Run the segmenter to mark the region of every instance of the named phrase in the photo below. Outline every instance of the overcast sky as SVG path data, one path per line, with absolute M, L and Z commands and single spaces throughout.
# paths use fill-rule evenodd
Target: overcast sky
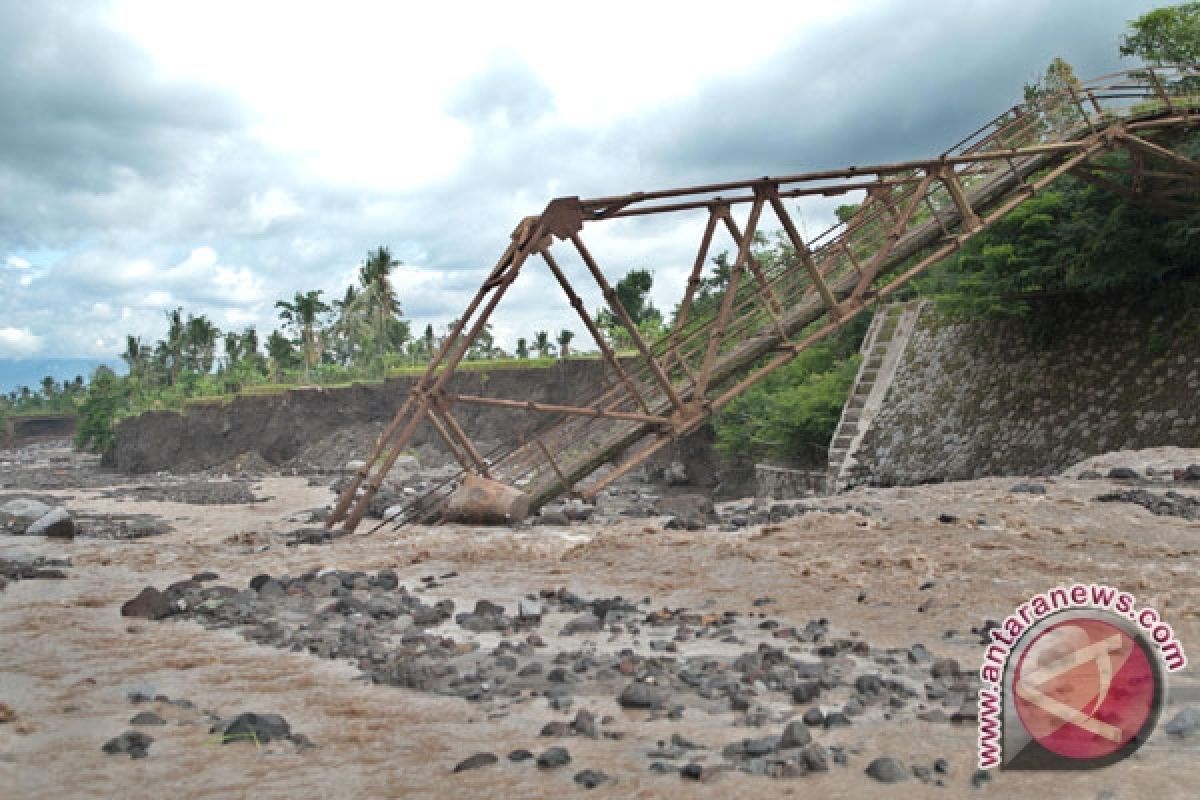
M 419 332 L 428 321 L 440 328 L 461 311 L 518 220 L 559 195 L 590 196 L 934 155 L 1011 104 L 1056 55 L 1070 61 L 1082 79 L 1129 66 L 1116 55 L 1125 22 L 1161 3 L 1126 0 L 940 0 L 713 4 L 697 2 L 506 3 L 256 2 L 137 0 L 113 3 L 0 0 L 0 359 L 61 356 L 115 357 L 128 333 L 159 339 L 168 308 L 207 314 L 222 330 L 256 324 L 264 334 L 278 324 L 273 302 L 313 288 L 339 296 L 368 250 L 383 243 L 406 264 L 394 276 L 405 313 Z M 690 266 L 701 220 L 640 225 L 596 232 L 594 248 L 614 280 L 630 268 L 653 268 L 657 303 L 670 309 Z M 538 329 L 581 328 L 542 269 L 523 276 L 495 327 L 503 345 Z M 799 208 L 806 231 L 815 235 L 830 221 L 828 203 Z

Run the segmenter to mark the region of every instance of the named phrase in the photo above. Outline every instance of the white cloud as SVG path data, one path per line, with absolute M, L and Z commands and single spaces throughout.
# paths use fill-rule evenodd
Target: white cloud
M 309 289 L 324 289 L 326 301 L 339 297 L 368 249 L 383 244 L 408 265 L 395 275 L 401 302 L 416 332 L 431 321 L 439 331 L 462 310 L 519 220 L 559 194 L 597 195 L 855 163 L 880 141 L 905 151 L 902 157 L 925 157 L 1019 96 L 1021 85 L 1054 55 L 1114 53 L 1119 28 L 1155 0 L 1107 0 L 1085 17 L 1045 0 L 1014 16 L 1005 0 L 938 1 L 918 17 L 900 3 L 754 3 L 731 15 L 718 4 L 614 0 L 602 7 L 556 2 L 392 4 L 353 0 L 330 4 L 282 2 L 118 0 L 101 12 L 50 3 L 0 9 L 0 105 L 23 124 L 0 129 L 0 255 L 0 307 L 4 330 L 28 333 L 53 355 L 114 354 L 128 332 L 151 342 L 165 332 L 164 311 L 178 306 L 227 327 L 255 324 L 264 335 L 279 322 L 272 302 Z M 696 225 L 655 222 L 588 226 L 585 237 L 614 283 L 631 267 L 655 270 L 654 302 L 669 312 L 695 256 Z M 494 324 L 504 346 L 537 328 L 584 330 L 539 264 L 513 288 Z M 592 312 L 601 301 L 584 269 L 554 248 Z M 938 47 L 949 38 L 984 39 L 993 44 L 964 56 Z M 35 46 L 73 54 L 60 70 L 37 60 Z M 810 200 L 804 212 L 814 234 L 833 213 Z M 966 106 L 967 124 L 946 115 Z
M 37 353 L 41 348 L 41 338 L 32 333 L 29 328 L 0 327 L 0 357 L 9 358 L 24 358 Z

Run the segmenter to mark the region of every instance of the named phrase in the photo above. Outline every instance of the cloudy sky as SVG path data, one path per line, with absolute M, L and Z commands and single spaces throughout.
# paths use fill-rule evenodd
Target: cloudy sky
M 1160 3 L 1131 0 L 937 0 L 712 4 L 696 2 L 411 3 L 121 0 L 112 3 L 0 0 L 0 358 L 115 357 L 129 332 L 153 341 L 165 333 L 165 311 L 177 306 L 207 315 L 223 329 L 255 324 L 264 333 L 277 324 L 273 302 L 313 288 L 340 295 L 367 250 L 384 243 L 406 264 L 395 276 L 406 317 L 441 327 L 461 311 L 517 221 L 559 194 L 589 196 L 934 155 L 1012 103 L 1055 55 L 1068 59 L 1082 78 L 1123 68 L 1116 48 L 1124 23 Z M 655 269 L 657 304 L 669 309 L 689 268 L 698 231 L 686 223 L 629 226 L 597 237 L 596 251 L 614 278 L 637 266 Z M 496 327 L 502 344 L 538 329 L 583 328 L 556 302 L 545 271 L 523 276 Z M 816 203 L 798 209 L 809 234 L 829 223 L 830 207 Z

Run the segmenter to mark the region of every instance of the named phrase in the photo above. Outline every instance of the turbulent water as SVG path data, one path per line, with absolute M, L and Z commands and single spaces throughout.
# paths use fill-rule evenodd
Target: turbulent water
M 489 796 L 556 797 L 583 790 L 571 777 L 589 767 L 612 778 L 593 792 L 606 797 L 756 797 L 971 796 L 976 727 L 903 718 L 887 721 L 874 709 L 850 726 L 817 732 L 820 742 L 845 749 L 848 764 L 787 781 L 727 770 L 702 783 L 650 771 L 647 753 L 675 733 L 709 746 L 705 763 L 717 763 L 724 744 L 780 731 L 781 721 L 750 729 L 736 712 L 690 705 L 681 719 L 619 708 L 612 693 L 579 691 L 570 710 L 554 710 L 539 696 L 491 705 L 369 683 L 355 663 L 253 644 L 232 630 L 211 630 L 186 619 L 146 620 L 120 617 L 120 606 L 147 585 L 161 587 L 208 569 L 239 589 L 260 573 L 295 576 L 318 567 L 374 572 L 389 567 L 410 587 L 426 576 L 456 572 L 458 577 L 422 594 L 426 602 L 450 598 L 463 610 L 484 598 L 511 607 L 528 592 L 565 587 L 584 597 L 650 598 L 643 609 L 684 607 L 706 613 L 740 612 L 745 647 L 709 640 L 680 644 L 680 653 L 728 658 L 753 646 L 760 619 L 798 626 L 823 616 L 836 636 L 867 642 L 873 651 L 920 644 L 973 670 L 983 656 L 972 627 L 1003 617 L 1028 596 L 1065 581 L 1097 581 L 1126 589 L 1162 611 L 1200 664 L 1200 522 L 1154 515 L 1138 505 L 1094 502 L 1112 483 L 1074 478 L 1043 479 L 1047 494 L 1010 493 L 1011 478 L 893 490 L 861 490 L 826 504 L 860 506 L 869 514 L 815 513 L 736 531 L 664 531 L 660 520 L 520 529 L 406 528 L 345 537 L 326 545 L 286 545 L 300 511 L 329 503 L 330 493 L 299 478 L 263 477 L 248 485 L 262 502 L 214 505 L 166 502 L 159 491 L 109 491 L 126 480 L 47 448 L 22 458 L 0 453 L 1 498 L 33 493 L 86 515 L 83 534 L 69 542 L 0 535 L 0 559 L 32 554 L 72 560 L 65 580 L 19 580 L 0 592 L 0 701 L 13 715 L 0 725 L 0 797 L 348 797 Z M 1006 797 L 1193 797 L 1200 774 L 1199 739 L 1172 740 L 1159 731 L 1135 758 L 1104 770 L 1066 774 L 996 774 L 978 793 Z M 317 746 L 221 744 L 209 731 L 212 719 L 246 711 L 280 714 Z M 550 648 L 647 652 L 648 637 L 557 635 L 570 613 L 549 615 L 538 629 Z M 914 766 L 949 760 L 944 789 L 916 779 L 885 787 L 862 774 L 868 762 L 883 754 Z M 145 759 L 104 754 L 102 744 L 129 729 L 132 715 L 153 708 L 168 724 L 143 729 L 155 739 Z M 172 531 L 130 540 L 88 534 L 107 515 L 150 514 L 169 522 Z M 622 738 L 541 737 L 546 722 L 569 721 L 580 708 L 590 709 Z M 554 771 L 504 759 L 516 747 L 540 753 L 554 744 L 569 748 L 571 765 Z M 1200 705 L 1195 666 L 1175 677 L 1164 720 L 1186 703 Z M 501 634 L 472 634 L 449 621 L 437 632 L 492 648 Z M 455 775 L 453 765 L 476 752 L 496 752 L 500 763 Z M 1195 452 L 1140 455 L 1200 462 Z M 17 473 L 38 477 L 36 492 L 23 489 Z M 132 703 L 131 692 L 176 700 Z M 789 708 L 769 707 L 781 720 Z

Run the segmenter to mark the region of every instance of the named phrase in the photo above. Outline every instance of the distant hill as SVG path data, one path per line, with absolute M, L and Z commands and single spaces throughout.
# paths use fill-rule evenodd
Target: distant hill
M 57 381 L 72 380 L 78 375 L 82 375 L 85 381 L 89 380 L 92 373 L 98 366 L 105 364 L 122 375 L 125 371 L 124 363 L 117 360 L 110 361 L 82 358 L 34 358 L 32 359 L 0 359 L 0 394 L 5 394 L 24 385 L 36 390 L 40 387 L 43 378 L 48 375 Z

